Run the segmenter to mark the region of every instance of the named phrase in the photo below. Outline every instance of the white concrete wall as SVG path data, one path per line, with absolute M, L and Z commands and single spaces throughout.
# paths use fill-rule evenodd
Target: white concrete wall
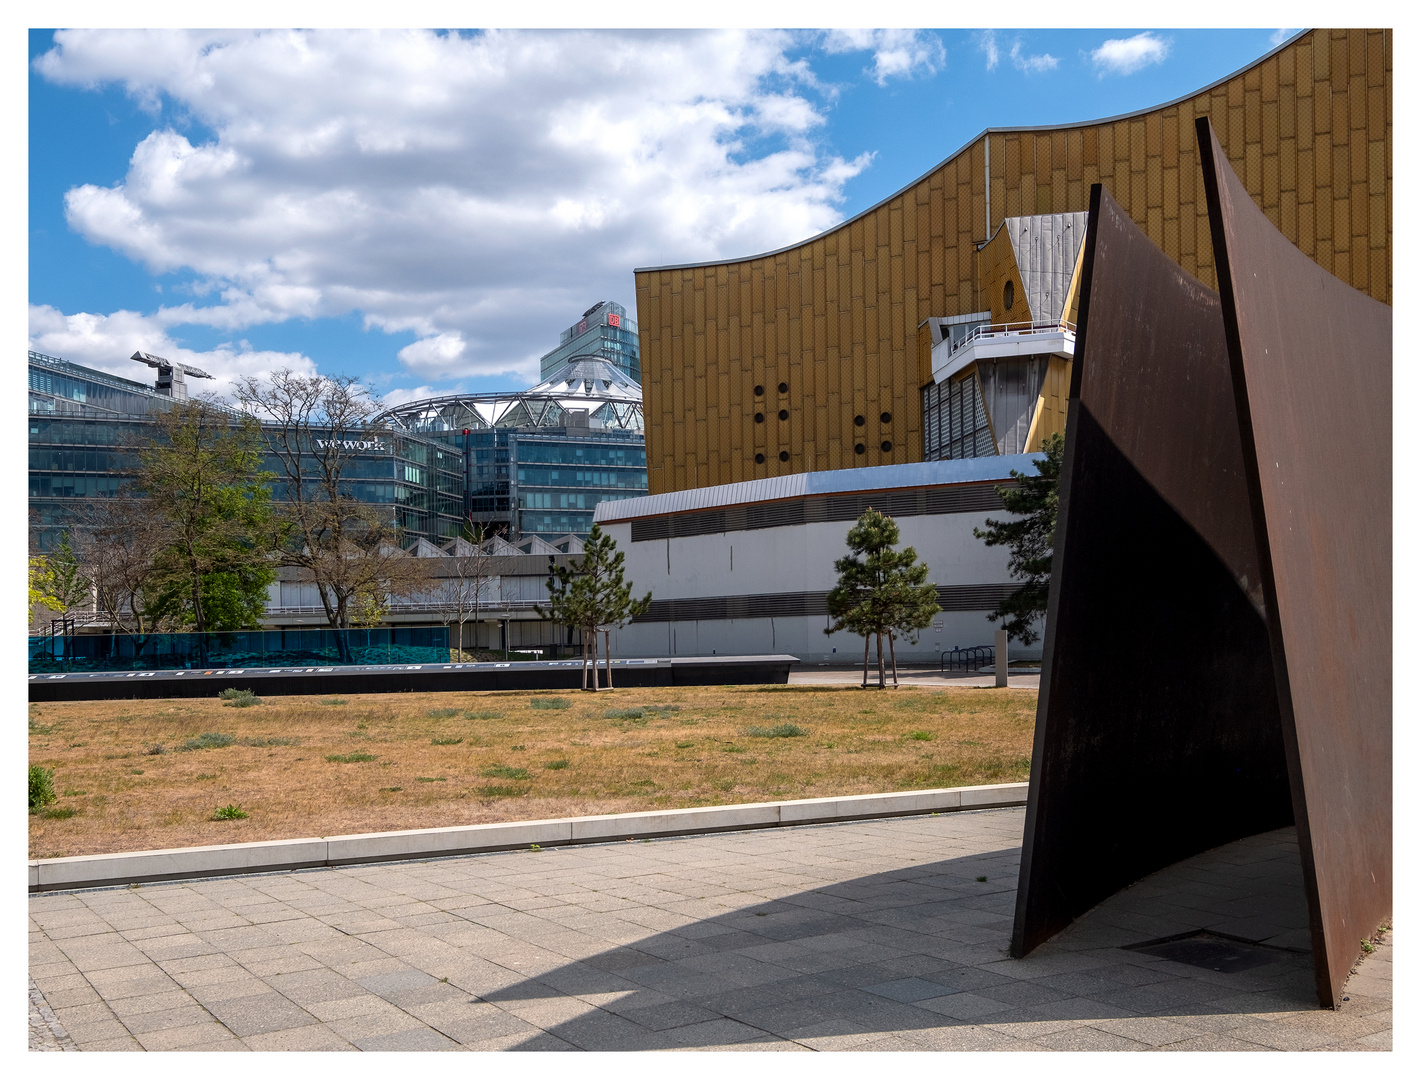
M 603 528 L 626 554 L 626 575 L 639 595 L 649 589 L 657 600 L 720 596 L 827 591 L 837 583 L 833 562 L 847 553 L 846 537 L 853 522 L 829 522 L 632 543 L 630 522 L 608 522 Z M 806 617 L 632 624 L 614 633 L 614 655 L 626 657 L 788 652 L 808 662 L 862 662 L 863 639 L 843 632 L 826 637 L 827 617 Z M 971 533 L 991 516 L 989 512 L 908 516 L 898 519 L 902 545 L 912 545 L 930 570 L 929 580 L 939 586 L 1010 582 L 1005 548 L 988 548 Z M 934 620 L 941 628 L 922 631 L 916 646 L 904 640 L 895 645 L 900 662 L 936 662 L 942 650 L 993 643 L 995 627 L 982 613 L 942 612 Z M 1039 641 L 1030 650 L 1013 643 L 1012 657 L 1040 657 Z

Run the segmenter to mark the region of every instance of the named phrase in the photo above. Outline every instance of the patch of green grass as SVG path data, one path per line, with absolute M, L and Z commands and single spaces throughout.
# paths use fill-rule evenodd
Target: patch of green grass
M 218 774 L 212 774 L 200 773 L 194 779 L 198 781 L 217 779 Z
M 624 708 L 620 709 L 611 709 L 604 712 L 603 717 L 608 720 L 622 720 L 641 719 L 645 716 L 646 710 L 642 708 Z
M 560 697 L 532 697 L 528 703 L 530 708 L 542 710 L 557 710 L 570 708 L 571 703 L 568 699 Z
M 739 747 L 733 744 L 727 744 L 721 749 L 726 753 L 743 753 L 745 752 L 744 748 Z
M 448 779 L 445 777 L 416 777 L 416 781 L 422 783 L 444 782 Z
M 909 733 L 907 737 L 909 740 L 920 741 L 932 741 L 935 737 L 932 732 L 917 730 Z
M 433 719 L 446 719 L 458 715 L 462 711 L 458 708 L 437 708 L 426 711 L 427 717 Z
M 443 739 L 437 738 L 431 739 L 431 745 L 444 746 L 457 745 L 463 742 L 463 737 L 453 738 Z
M 47 735 L 52 733 L 59 724 L 45 725 L 37 725 L 32 718 L 28 723 L 28 729 L 30 734 Z
M 527 768 L 505 766 L 498 763 L 482 771 L 481 775 L 485 777 L 522 780 L 530 777 Z
M 331 698 L 322 699 L 320 703 L 323 705 L 332 706 L 342 706 L 348 703 L 345 699 L 333 697 Z
M 558 760 L 547 762 L 544 767 L 550 770 L 560 770 L 568 768 L 570 764 L 569 759 L 558 759 Z
M 809 733 L 807 729 L 791 723 L 782 723 L 771 727 L 753 726 L 746 729 L 746 734 L 752 737 L 771 738 L 784 738 L 805 736 Z
M 87 795 L 87 790 L 72 788 L 66 788 L 63 792 L 64 797 L 75 797 Z
M 220 692 L 218 697 L 224 700 L 226 706 L 244 708 L 262 704 L 262 699 L 258 697 L 250 690 L 241 690 L 234 688 L 227 688 Z
M 366 762 L 376 760 L 377 755 L 360 753 L 326 755 L 325 761 L 335 763 L 355 763 Z
M 42 811 L 40 815 L 46 819 L 57 820 L 63 820 L 73 817 L 81 811 L 72 806 L 61 806 L 59 807 L 50 807 Z
M 259 748 L 292 746 L 299 744 L 299 740 L 291 737 L 252 737 L 239 740 L 241 745 Z
M 512 751 L 526 751 L 526 744 L 518 744 L 511 747 Z
M 677 749 L 686 749 L 694 747 L 695 743 L 692 741 L 679 741 L 674 744 Z
M 89 744 L 86 742 L 77 742 L 69 744 L 69 748 L 80 748 L 85 747 Z
M 250 815 L 236 804 L 230 804 L 226 806 L 217 808 L 213 816 L 213 820 L 238 820 L 248 818 Z
M 186 740 L 178 749 L 182 751 L 191 751 L 222 748 L 230 746 L 236 742 L 236 738 L 228 734 L 216 732 L 207 732 L 197 737 Z
M 489 785 L 477 790 L 482 797 L 518 797 L 528 793 L 529 788 L 503 785 Z
M 135 775 L 143 775 L 146 770 L 140 769 L 130 769 L 130 774 Z
M 490 720 L 503 719 L 503 713 L 496 711 L 465 711 L 464 718 L 471 720 Z
M 53 783 L 53 770 L 39 765 L 30 765 L 28 771 L 28 794 L 29 808 L 33 810 L 42 808 L 56 801 Z
M 378 790 L 382 793 L 395 793 L 403 791 L 403 787 L 395 786 L 393 787 L 383 787 Z
M 978 875 L 975 880 L 980 883 L 984 883 L 989 879 L 984 875 Z

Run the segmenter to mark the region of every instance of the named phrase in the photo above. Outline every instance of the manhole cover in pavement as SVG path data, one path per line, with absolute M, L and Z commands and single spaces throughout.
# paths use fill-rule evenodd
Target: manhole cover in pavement
M 1148 954 L 1164 959 L 1224 973 L 1234 973 L 1276 962 L 1284 957 L 1284 951 L 1208 932 L 1200 931 L 1165 939 L 1125 946 L 1129 950 Z

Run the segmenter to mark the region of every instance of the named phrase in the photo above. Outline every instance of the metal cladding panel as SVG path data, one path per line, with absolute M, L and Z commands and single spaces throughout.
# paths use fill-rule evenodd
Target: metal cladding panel
M 1037 322 L 1051 322 L 1062 317 L 1078 255 L 1085 236 L 1088 214 L 1083 212 L 1008 218 L 1002 223 L 1010 237 L 1016 262 L 1033 320 Z
M 1392 913 L 1392 424 L 1392 310 L 1332 276 L 1295 248 L 1260 212 L 1231 168 L 1206 119 L 1199 119 L 1198 137 L 1252 506 L 1310 912 L 1317 988 L 1324 1005 L 1334 1004 L 1365 939 Z
M 1291 803 L 1267 627 L 1256 602 L 1258 574 L 1219 298 L 1165 256 L 1100 185 L 1094 185 L 1086 246 L 1080 327 L 1070 398 L 1042 675 L 1012 951 L 1022 956 L 1109 895 L 1160 868 L 1233 839 L 1289 824 Z

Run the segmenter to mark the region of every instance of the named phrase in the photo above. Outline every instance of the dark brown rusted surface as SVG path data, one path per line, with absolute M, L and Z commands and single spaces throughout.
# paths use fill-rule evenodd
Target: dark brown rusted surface
M 1159 868 L 1230 840 L 1288 824 L 1292 816 L 1285 758 L 1219 297 L 1169 260 L 1098 185 L 1092 191 L 1043 668 L 1012 953 L 1021 956 L 1109 895 Z
M 1365 939 L 1391 914 L 1392 864 L 1391 309 L 1342 283 L 1305 257 L 1259 212 L 1230 167 L 1205 119 L 1199 121 L 1198 134 L 1252 509 L 1275 674 L 1311 919 L 1317 988 L 1323 1005 L 1333 1005 Z

